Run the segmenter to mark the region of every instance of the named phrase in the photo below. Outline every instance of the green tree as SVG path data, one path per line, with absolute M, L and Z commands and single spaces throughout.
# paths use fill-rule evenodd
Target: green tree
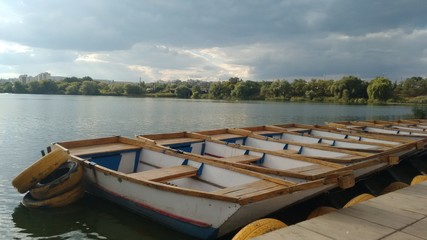
M 246 81 L 242 81 L 237 83 L 231 93 L 231 96 L 238 99 L 242 99 L 246 100 L 249 99 L 254 99 L 259 98 L 260 93 L 260 89 L 261 87 L 259 83 L 254 81 L 248 81 L 250 80 Z
M 211 84 L 209 88 L 209 97 L 213 99 L 228 99 L 231 97 L 231 93 L 234 88 L 234 84 L 231 83 L 227 81 L 223 82 L 216 82 Z
M 307 98 L 311 100 L 321 100 L 325 97 L 330 97 L 331 95 L 330 90 L 329 90 L 331 86 L 334 82 L 333 80 L 326 80 L 312 79 L 311 81 L 307 83 L 306 88 L 306 94 L 305 92 L 306 98 Z
M 68 85 L 65 89 L 65 94 L 70 95 L 78 95 L 80 94 L 80 90 L 81 84 L 78 82 L 72 82 L 72 83 Z
M 200 99 L 201 97 L 202 91 L 200 86 L 198 85 L 194 85 L 191 90 L 192 91 L 192 95 L 191 98 L 194 99 Z
M 98 84 L 94 81 L 83 81 L 79 90 L 83 95 L 99 95 L 100 91 L 99 90 Z
M 288 100 L 291 98 L 292 94 L 292 89 L 291 85 L 288 81 L 284 80 L 275 80 L 277 81 L 269 82 L 271 84 L 265 83 L 264 82 L 261 88 L 261 95 L 268 99 L 277 99 Z
M 176 97 L 181 98 L 191 98 L 189 97 L 193 94 L 192 93 L 191 89 L 186 86 L 185 84 L 183 84 L 179 85 L 175 90 L 175 93 Z
M 412 78 L 408 78 L 402 82 L 401 83 L 397 88 L 397 92 L 398 92 L 404 97 L 414 97 L 423 95 L 427 95 L 427 77 L 425 80 L 421 77 L 410 77 Z
M 14 82 L 13 87 L 13 92 L 16 93 L 27 93 L 26 84 L 23 83 L 19 81 L 15 81 L 17 82 Z
M 367 95 L 367 89 L 368 83 L 354 76 L 346 76 L 341 79 L 337 81 L 334 82 L 330 87 L 330 91 L 334 96 L 337 100 L 342 100 L 346 102 L 351 99 L 365 98 L 369 97 Z
M 300 79 L 295 79 L 291 84 L 292 92 L 292 96 L 299 97 L 304 97 L 307 89 L 307 84 L 306 80 Z
M 13 84 L 11 82 L 7 82 L 3 84 L 3 92 L 8 93 L 13 93 Z
M 40 82 L 39 80 L 40 90 L 41 88 L 41 93 L 46 94 L 54 94 L 58 93 L 58 87 L 56 83 L 52 80 L 41 80 Z
M 388 79 L 383 77 L 378 77 L 374 79 L 369 83 L 367 90 L 368 95 L 371 102 L 380 101 L 385 101 L 392 97 L 393 91 L 393 86 L 392 82 Z
M 42 93 L 42 89 L 40 85 L 39 81 L 30 81 L 28 84 L 28 89 L 29 93 L 35 94 L 39 94 Z
M 138 95 L 142 94 L 142 90 L 139 84 L 126 84 L 125 87 L 125 94 L 128 95 Z

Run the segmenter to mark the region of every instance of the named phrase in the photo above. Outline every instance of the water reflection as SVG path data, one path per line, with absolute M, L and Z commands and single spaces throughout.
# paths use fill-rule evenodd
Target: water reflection
M 169 239 L 172 235 L 174 239 L 190 239 L 188 236 L 166 229 L 162 226 L 130 212 L 111 203 L 87 194 L 81 201 L 66 207 L 54 209 L 30 209 L 25 207 L 21 204 L 15 208 L 12 214 L 12 218 L 16 228 L 20 229 L 19 232 L 20 237 L 28 237 L 38 239 L 48 238 L 51 239 L 80 239 L 78 238 L 90 239 Z

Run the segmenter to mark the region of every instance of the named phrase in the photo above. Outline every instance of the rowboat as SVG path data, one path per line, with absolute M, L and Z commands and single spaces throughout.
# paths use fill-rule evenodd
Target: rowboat
M 395 123 L 382 121 L 340 121 L 338 122 L 332 122 L 328 123 L 328 126 L 333 127 L 340 130 L 345 130 L 355 132 L 363 132 L 393 136 L 397 136 L 406 138 L 411 139 L 417 141 L 424 141 L 427 145 L 427 131 L 423 128 L 411 126 L 403 126 L 399 123 Z
M 296 177 L 284 179 L 274 177 L 215 161 L 212 157 L 205 157 L 187 153 L 179 150 L 169 149 L 139 140 L 122 137 L 103 138 L 76 141 L 60 142 L 52 145 L 52 149 L 61 149 L 68 152 L 73 160 L 78 161 L 84 168 L 83 178 L 86 191 L 92 194 L 116 203 L 141 215 L 197 238 L 212 239 L 219 237 L 270 213 L 297 202 L 322 192 L 338 185 L 338 179 L 344 177 L 348 183 L 355 182 L 350 172 L 344 176 L 335 171 L 327 176 L 311 179 L 305 179 Z
M 307 142 L 309 138 L 312 144 L 313 143 L 323 144 L 334 148 L 349 149 L 347 150 L 378 153 L 398 155 L 400 159 L 404 159 L 424 150 L 425 139 L 420 137 L 415 139 L 402 137 L 395 137 L 388 135 L 368 133 L 357 131 L 357 132 L 342 130 L 326 126 L 317 125 L 297 124 L 291 123 L 293 124 L 281 124 L 269 126 L 267 128 L 274 128 L 274 130 L 278 132 L 275 138 L 289 138 L 292 133 L 292 138 L 303 139 Z
M 394 154 L 410 151 L 413 146 L 400 146 L 382 153 L 372 153 L 352 151 L 325 146 L 318 146 L 310 143 L 290 141 L 261 135 L 261 127 L 256 127 L 257 132 L 250 131 L 246 129 L 222 129 L 196 132 L 196 133 L 181 132 L 175 133 L 141 135 L 137 136 L 137 139 L 170 148 L 193 153 L 199 155 L 215 157 L 217 161 L 234 165 L 234 166 L 274 175 L 287 176 L 297 173 L 313 174 L 313 173 L 326 175 L 334 171 L 353 170 L 355 177 L 359 177 L 398 163 L 399 159 L 399 155 Z M 248 162 L 243 159 L 237 161 L 234 156 L 243 155 L 241 154 L 258 156 L 258 159 L 248 159 Z M 263 129 L 262 134 L 275 134 L 277 133 Z M 275 156 L 273 159 L 269 156 Z
M 154 144 L 165 149 L 174 149 L 180 151 L 187 152 L 196 156 L 207 158 L 213 161 L 266 174 L 286 180 L 299 182 L 307 180 L 314 180 L 336 175 L 341 176 L 348 174 L 351 170 L 347 169 L 342 165 L 297 155 L 293 156 L 284 152 L 257 148 L 239 144 L 221 141 L 199 133 L 183 132 L 178 132 L 174 133 L 142 135 L 137 136 L 137 139 L 146 143 Z M 347 188 L 347 183 L 342 183 L 338 177 L 338 185 L 343 188 Z

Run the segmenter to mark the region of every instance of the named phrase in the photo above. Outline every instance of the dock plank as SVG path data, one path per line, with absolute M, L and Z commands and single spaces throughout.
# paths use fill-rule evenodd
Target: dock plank
M 407 234 L 402 232 L 396 232 L 382 239 L 385 240 L 417 240 L 422 240 L 426 239 L 416 237 L 412 235 Z
M 350 208 L 341 209 L 339 213 L 358 218 L 374 223 L 395 229 L 400 229 L 413 223 L 414 223 L 420 219 L 406 214 L 400 214 L 392 209 L 382 208 L 379 206 L 363 205 L 357 204 Z
M 424 239 L 427 239 L 427 218 L 425 218 L 415 223 L 414 224 L 409 226 L 402 230 L 402 232 Z
M 258 240 L 281 239 L 320 239 L 324 237 L 332 239 L 394 240 L 400 239 L 417 240 L 427 240 L 427 181 L 414 186 L 410 186 L 369 200 L 350 207 L 343 209 L 302 222 L 290 227 L 280 229 L 256 238 Z M 313 233 L 321 237 L 311 237 Z
M 298 224 L 300 226 L 310 230 L 335 239 L 339 239 L 360 240 L 360 239 L 369 240 L 379 239 L 390 234 L 394 232 L 394 229 L 373 223 L 364 221 L 364 220 L 336 212 L 334 212 L 321 216 L 315 219 L 317 221 L 306 221 Z

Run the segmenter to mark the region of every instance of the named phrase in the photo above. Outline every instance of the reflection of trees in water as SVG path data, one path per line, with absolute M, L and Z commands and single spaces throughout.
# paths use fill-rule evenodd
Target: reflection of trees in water
M 14 209 L 12 217 L 16 227 L 22 230 L 18 231 L 28 237 L 37 238 L 63 239 L 72 238 L 106 239 L 189 239 L 189 237 L 170 230 L 115 205 L 98 198 L 91 196 L 86 196 L 80 201 L 67 207 L 52 209 L 30 209 L 20 205 Z

